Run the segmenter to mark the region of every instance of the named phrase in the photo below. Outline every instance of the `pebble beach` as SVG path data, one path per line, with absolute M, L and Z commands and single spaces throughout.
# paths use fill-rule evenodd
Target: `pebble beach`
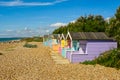
M 112 68 L 102 66 L 98 65 L 85 65 L 77 63 L 75 64 L 70 63 L 68 64 L 56 64 L 53 60 L 50 54 L 51 52 L 50 48 L 49 47 L 45 47 L 41 42 L 32 42 L 29 44 L 35 44 L 39 47 L 35 48 L 27 48 L 22 46 L 26 43 L 24 42 L 20 42 L 14 43 L 14 42 L 12 43 L 0 43 L 0 54 L 1 52 L 0 59 L 0 80 L 120 80 L 120 70 L 119 70 Z

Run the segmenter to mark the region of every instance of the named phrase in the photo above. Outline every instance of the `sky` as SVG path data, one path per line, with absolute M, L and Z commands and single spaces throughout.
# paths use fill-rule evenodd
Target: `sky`
M 41 36 L 45 34 L 49 34 L 52 33 L 53 30 L 63 25 L 67 25 L 69 22 L 73 22 L 78 18 L 81 16 L 90 15 L 88 14 L 97 15 L 102 15 L 105 19 L 111 17 L 113 17 L 116 11 L 116 10 L 120 5 L 120 0 L 0 0 L 0 37 L 26 37 L 37 36 Z

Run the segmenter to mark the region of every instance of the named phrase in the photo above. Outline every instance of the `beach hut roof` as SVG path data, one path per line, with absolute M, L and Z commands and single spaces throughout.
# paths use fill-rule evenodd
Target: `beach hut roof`
M 60 39 L 66 39 L 66 34 L 61 33 L 63 34 L 60 35 Z
M 50 36 L 48 35 L 44 35 L 44 38 L 48 38 Z
M 66 39 L 67 34 L 63 34 Z
M 113 39 L 109 37 L 103 32 L 70 32 L 70 34 L 72 38 L 72 39 L 81 40 L 113 40 Z
M 60 34 L 54 34 L 52 35 L 54 39 L 59 39 L 60 38 Z

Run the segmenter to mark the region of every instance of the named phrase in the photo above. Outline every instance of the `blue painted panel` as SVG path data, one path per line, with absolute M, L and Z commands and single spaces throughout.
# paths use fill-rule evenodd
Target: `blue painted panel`
M 62 48 L 62 55 L 65 59 L 66 53 L 65 48 Z
M 70 50 L 75 51 L 73 46 L 71 50 L 71 48 L 63 48 L 62 51 L 62 55 L 65 59 L 66 57 L 67 51 L 72 51 Z

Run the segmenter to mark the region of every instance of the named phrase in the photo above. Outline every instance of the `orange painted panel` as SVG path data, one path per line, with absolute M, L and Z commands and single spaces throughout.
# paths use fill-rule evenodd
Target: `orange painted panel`
M 54 44 L 52 47 L 53 50 L 55 51 L 59 51 L 60 44 Z

